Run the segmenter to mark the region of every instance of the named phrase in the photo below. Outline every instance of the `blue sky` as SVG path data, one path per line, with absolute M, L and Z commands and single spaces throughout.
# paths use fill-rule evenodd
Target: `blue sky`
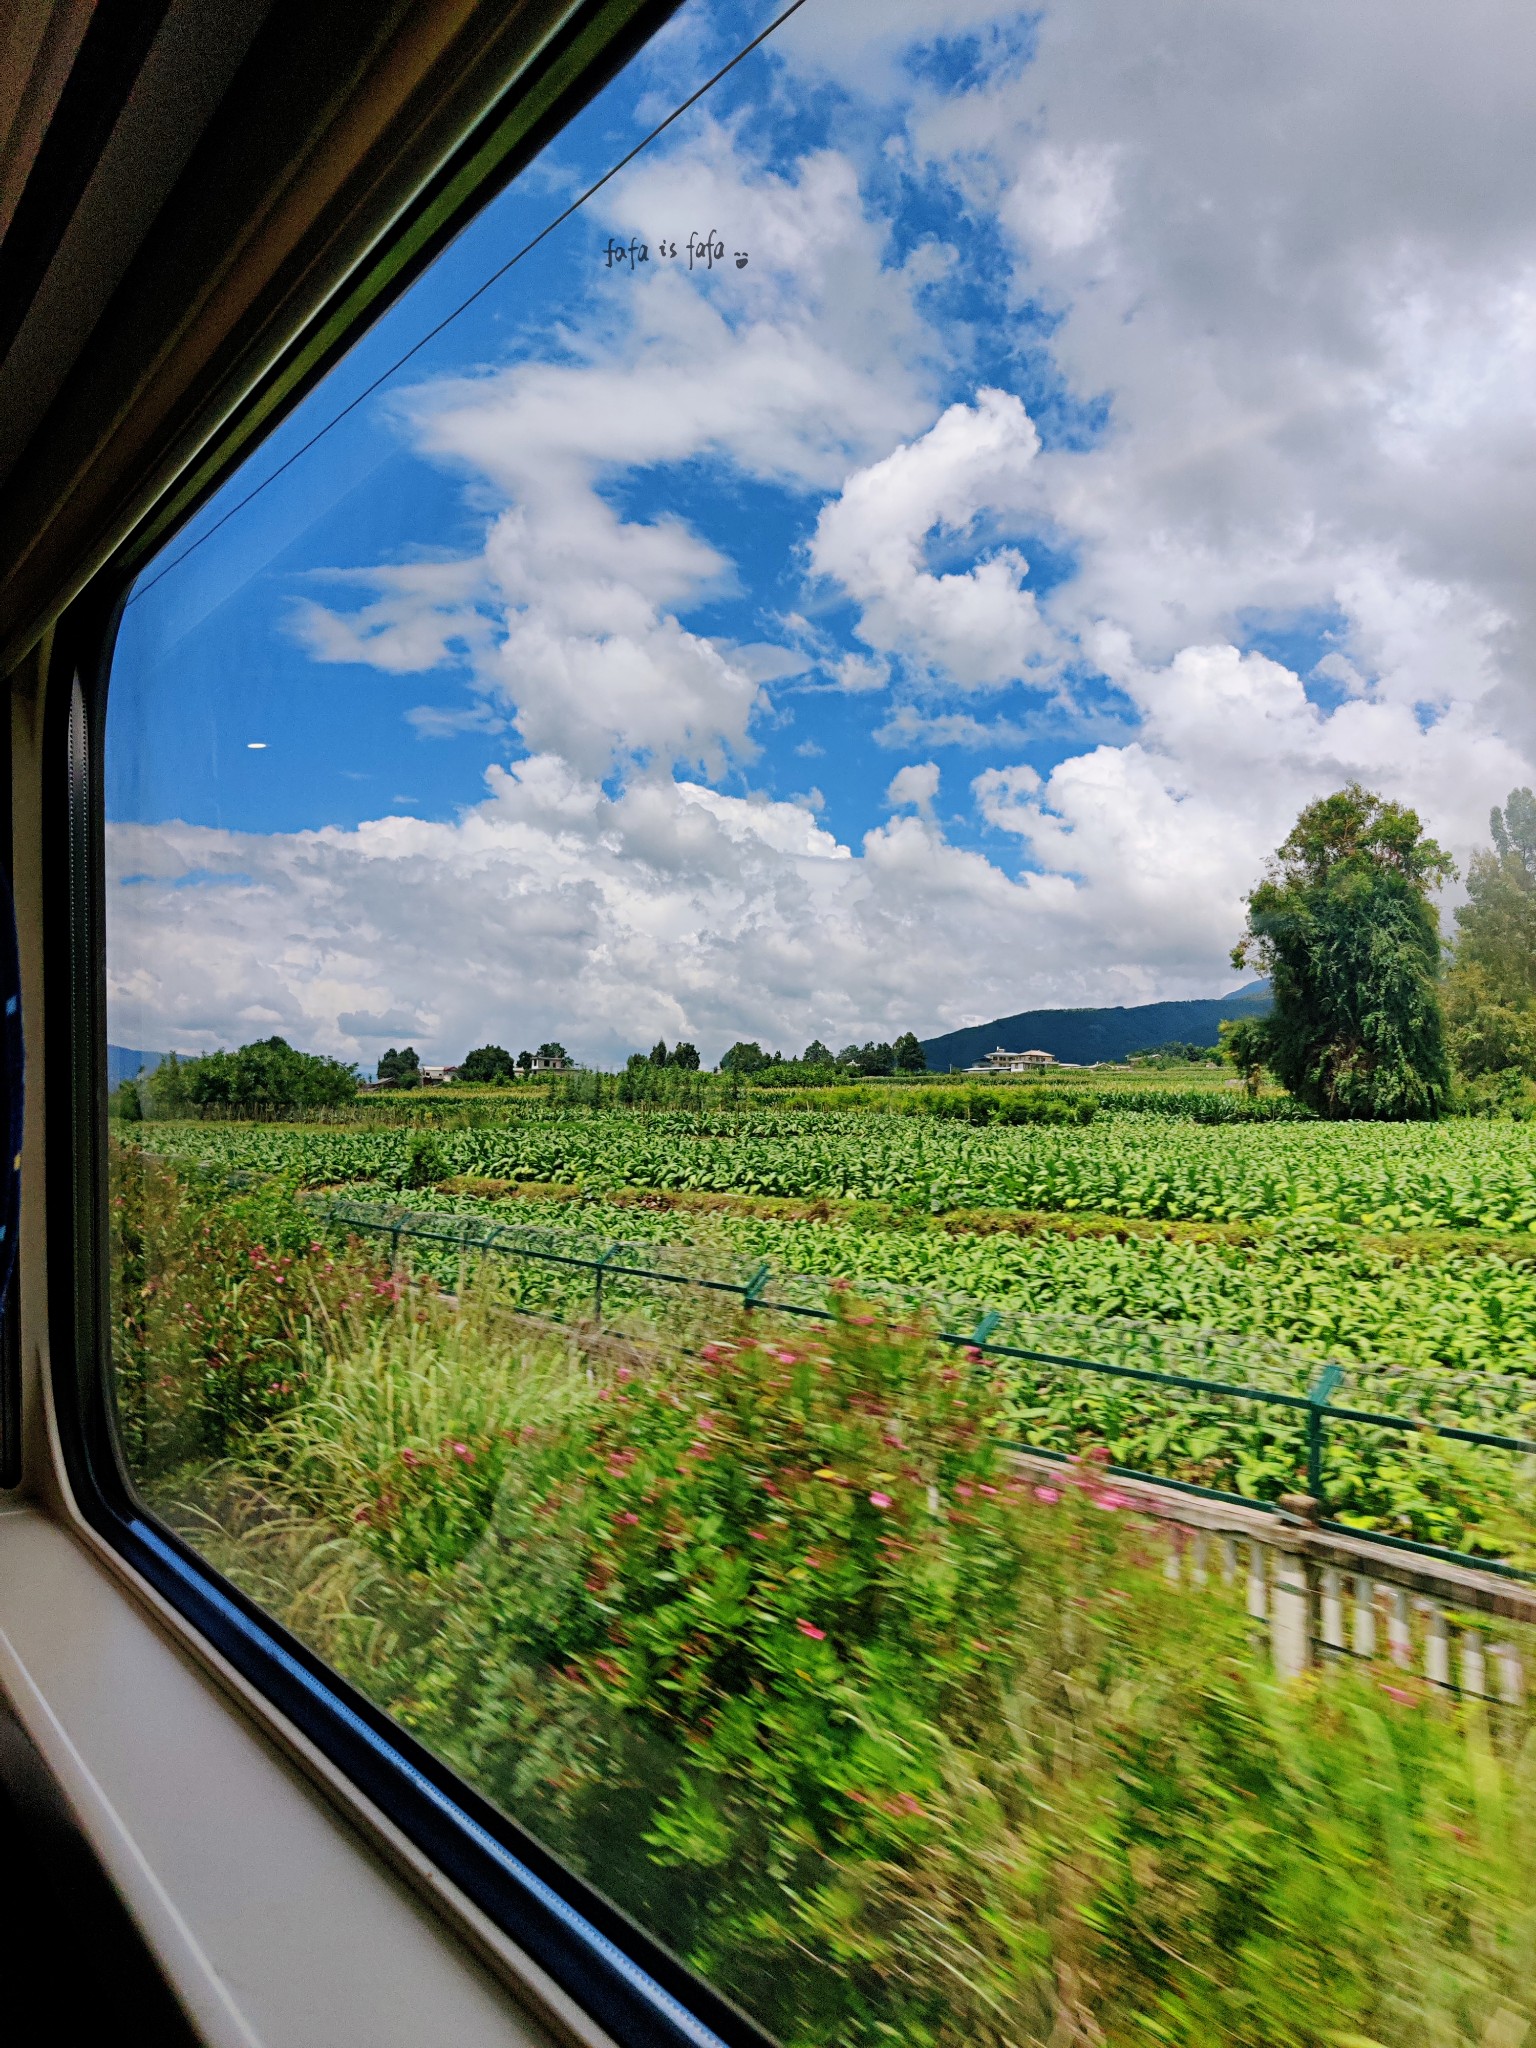
M 1529 209 L 1506 190 L 1530 143 L 1514 48 L 1465 50 L 1423 7 L 1419 46 L 1377 62 L 1367 22 L 1235 5 L 1217 35 L 1193 0 L 1031 8 L 955 0 L 939 40 L 917 0 L 819 0 L 250 505 L 222 516 L 776 11 L 691 0 L 669 28 L 459 240 L 168 549 L 124 614 L 108 716 L 113 1038 L 140 1045 L 231 1043 L 272 1030 L 367 1064 L 401 1036 L 450 1059 L 471 1043 L 557 1037 L 600 1064 L 657 1035 L 780 1043 L 942 1029 L 1029 1005 L 1218 993 L 1250 883 L 1299 804 L 1352 774 L 1422 804 L 1443 836 L 1465 846 L 1530 758 L 1517 620 L 1527 569 L 1508 536 L 1530 483 L 1511 411 L 1533 387 L 1528 305 L 1511 286 L 1536 259 Z M 1457 121 L 1477 93 L 1486 149 L 1468 160 Z M 724 261 L 689 271 L 686 239 L 713 229 Z M 604 248 L 636 238 L 650 261 L 613 268 Z

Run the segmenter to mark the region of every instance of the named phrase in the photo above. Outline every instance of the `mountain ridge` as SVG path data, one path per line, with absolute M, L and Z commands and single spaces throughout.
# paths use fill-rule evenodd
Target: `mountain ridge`
M 1016 1052 L 1036 1049 L 1049 1052 L 1059 1061 L 1080 1064 L 1123 1059 L 1130 1053 L 1171 1041 L 1213 1046 L 1218 1043 L 1218 1025 L 1224 1018 L 1263 1015 L 1270 1007 L 1269 983 L 1258 980 L 1218 998 L 1158 1002 L 1135 1006 L 1027 1011 L 920 1040 L 930 1071 L 940 1072 L 976 1065 L 995 1048 Z

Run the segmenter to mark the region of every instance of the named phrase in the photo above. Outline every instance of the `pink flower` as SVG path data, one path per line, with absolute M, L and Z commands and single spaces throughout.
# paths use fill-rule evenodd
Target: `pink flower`
M 986 1484 L 981 1484 L 979 1489 L 982 1494 L 991 1496 L 995 1496 L 998 1490 L 994 1487 Z
M 1417 1704 L 1416 1696 L 1408 1690 L 1389 1684 L 1384 1684 L 1382 1690 L 1393 1700 L 1400 1705 L 1410 1706 Z
M 615 1518 L 619 1523 L 632 1526 L 638 1524 L 639 1518 L 637 1514 L 631 1511 L 623 1511 Z
M 756 1541 L 763 1541 L 767 1540 L 767 1532 L 761 1529 L 752 1529 L 748 1531 L 749 1539 Z
M 892 1497 L 881 1491 L 874 1491 L 869 1494 L 869 1499 L 872 1505 L 879 1509 L 889 1508 L 892 1504 Z
M 798 1618 L 796 1625 L 805 1636 L 816 1641 L 825 1640 L 825 1631 L 817 1627 L 806 1619 Z
M 955 1492 L 958 1497 L 965 1500 L 972 1498 L 973 1490 L 970 1486 L 962 1482 L 956 1485 Z
M 454 1456 L 467 1465 L 475 1462 L 474 1452 L 465 1444 L 460 1442 L 456 1442 L 451 1445 L 451 1449 Z
M 1107 1489 L 1094 1496 L 1094 1504 L 1102 1510 L 1112 1512 L 1122 1508 L 1134 1506 L 1134 1502 L 1130 1497 L 1111 1489 Z
M 1035 1498 L 1048 1504 L 1059 1502 L 1061 1494 L 1059 1489 L 1048 1485 L 1040 1485 L 1033 1489 Z
M 416 1468 L 422 1461 L 419 1453 L 407 1447 L 401 1453 L 401 1460 L 407 1467 Z

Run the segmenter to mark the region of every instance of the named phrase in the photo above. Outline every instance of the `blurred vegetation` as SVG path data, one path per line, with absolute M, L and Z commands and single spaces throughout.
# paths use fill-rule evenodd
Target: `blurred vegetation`
M 1241 1603 L 1215 1584 L 1194 1598 L 1163 1578 L 1161 1539 L 1087 1457 L 1049 1484 L 1024 1477 L 1001 1452 L 1009 1384 L 846 1297 L 824 1327 L 783 1340 L 729 1324 L 665 1349 L 539 1328 L 514 1316 L 489 1282 L 442 1294 L 350 1250 L 322 1252 L 283 1189 L 198 1195 L 154 1163 L 120 1163 L 119 1356 L 139 1361 L 128 1446 L 152 1503 L 282 1621 L 795 2048 L 1048 2044 L 1515 2044 L 1536 2017 L 1536 1764 L 1524 1721 L 1347 1669 L 1280 1687 L 1253 1651 Z

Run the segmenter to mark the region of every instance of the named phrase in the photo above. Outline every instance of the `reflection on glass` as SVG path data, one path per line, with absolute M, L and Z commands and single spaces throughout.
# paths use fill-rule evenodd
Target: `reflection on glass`
M 290 471 L 278 465 L 771 16 L 696 0 L 495 204 L 140 580 L 114 656 L 106 756 L 115 1388 L 130 1473 L 151 1508 L 399 1720 L 786 2043 L 1520 2042 L 1536 2017 L 1525 1677 L 1536 1552 L 1525 1441 L 1536 1365 L 1536 1151 L 1525 1115 L 1536 997 L 1536 777 L 1523 686 L 1531 515 L 1532 31 L 1517 10 L 1192 8 L 1177 1 L 927 7 L 817 0 Z M 1479 1118 L 1331 1120 L 1217 1022 L 1264 1019 L 1273 991 L 1229 965 L 1251 891 L 1304 808 L 1353 782 L 1416 813 L 1468 873 L 1439 1035 L 1447 1099 Z M 1351 1528 L 1473 1559 L 1361 1550 Z M 1413 1427 L 1326 1420 L 1325 1399 Z

